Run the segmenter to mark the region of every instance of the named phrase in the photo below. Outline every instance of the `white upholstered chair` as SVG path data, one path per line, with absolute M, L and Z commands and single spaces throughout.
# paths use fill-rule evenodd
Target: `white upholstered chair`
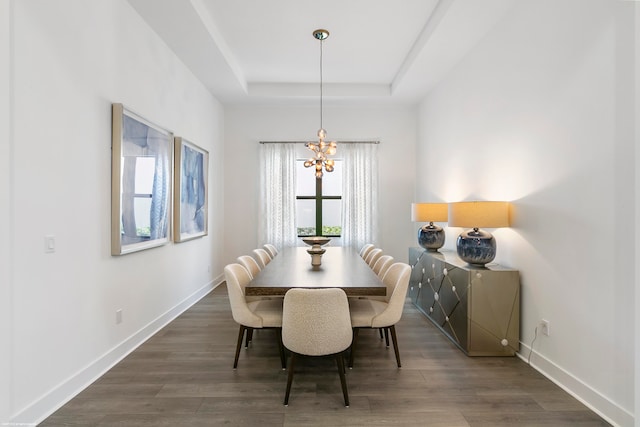
M 237 258 L 237 262 L 243 266 L 249 273 L 250 279 L 252 279 L 261 271 L 260 267 L 257 262 L 252 256 L 244 255 Z M 261 300 L 270 298 L 266 297 L 256 296 L 245 296 L 246 301 L 249 302 Z M 249 343 L 252 339 L 252 334 L 250 330 L 247 334 L 246 347 L 248 347 Z
M 266 250 L 261 248 L 260 248 L 252 250 L 254 257 L 262 269 L 271 261 L 271 258 Z
M 372 268 L 375 273 L 382 279 L 387 270 L 393 264 L 394 260 L 393 256 L 387 255 L 381 255 L 378 259 L 374 264 Z
M 374 267 L 373 266 L 378 259 L 383 255 L 383 253 L 382 249 L 378 248 L 373 248 L 367 255 L 365 259 L 365 261 L 370 267 Z
M 361 249 L 359 253 L 362 258 L 365 259 L 369 252 L 375 248 L 375 246 L 374 245 L 369 243 L 370 244 L 365 244 Z
M 268 252 L 272 259 L 278 254 L 278 252 L 277 248 L 273 245 L 269 243 L 263 245 L 263 248 Z
M 391 332 L 397 364 L 401 368 L 395 325 L 401 318 L 405 302 L 411 271 L 409 264 L 397 262 L 390 266 L 382 280 L 387 288 L 387 293 L 384 301 L 380 301 L 370 298 L 349 300 L 351 319 L 353 330 L 353 341 L 349 363 L 349 367 L 353 367 L 354 356 L 359 328 L 380 328 L 384 330 L 388 345 L 388 333 Z
M 284 402 L 284 406 L 288 403 L 296 359 L 301 355 L 310 356 L 335 356 L 339 372 L 345 405 L 349 407 L 349 402 L 344 367 L 343 352 L 350 347 L 353 335 L 350 321 L 349 306 L 345 292 L 340 288 L 317 289 L 309 289 L 295 288 L 287 291 L 284 298 L 282 332 L 282 340 L 284 345 L 291 353 L 287 385 Z
M 235 322 L 239 324 L 239 331 L 233 368 L 237 368 L 239 355 L 245 331 L 248 339 L 253 329 L 263 329 L 270 328 L 276 331 L 278 345 L 283 370 L 286 368 L 286 360 L 284 354 L 281 337 L 282 319 L 282 299 L 262 300 L 248 302 L 245 298 L 245 294 L 244 289 L 251 279 L 247 270 L 241 264 L 230 264 L 224 267 L 224 271 L 231 308 L 233 318 Z
M 237 258 L 237 262 L 244 266 L 250 273 L 252 280 L 261 270 L 261 268 L 257 261 L 252 257 L 248 255 L 242 255 Z

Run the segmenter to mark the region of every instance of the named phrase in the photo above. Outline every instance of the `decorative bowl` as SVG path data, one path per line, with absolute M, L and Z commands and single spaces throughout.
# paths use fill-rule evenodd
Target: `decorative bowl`
M 309 237 L 303 237 L 302 240 L 305 243 L 312 246 L 317 245 L 321 246 L 326 244 L 330 242 L 331 238 L 320 236 L 311 236 Z

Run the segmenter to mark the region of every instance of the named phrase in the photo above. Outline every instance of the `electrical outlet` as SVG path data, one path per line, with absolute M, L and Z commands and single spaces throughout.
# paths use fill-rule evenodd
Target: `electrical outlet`
M 122 309 L 118 309 L 117 311 L 116 309 L 116 324 L 118 324 L 122 323 L 122 313 L 123 315 Z
M 546 336 L 550 336 L 550 323 L 548 320 L 542 319 L 540 322 L 541 333 Z

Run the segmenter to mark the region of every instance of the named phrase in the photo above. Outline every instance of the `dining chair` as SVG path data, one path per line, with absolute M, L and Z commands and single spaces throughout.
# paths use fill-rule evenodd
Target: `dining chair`
M 362 258 L 365 259 L 369 252 L 375 248 L 375 246 L 374 245 L 369 243 L 370 244 L 365 244 L 361 249 L 359 253 Z
M 291 356 L 284 405 L 288 406 L 289 397 L 294 373 L 295 362 L 301 356 L 335 356 L 341 383 L 345 406 L 349 408 L 349 402 L 343 356 L 344 351 L 350 347 L 353 336 L 346 293 L 340 288 L 314 289 L 293 288 L 286 293 L 284 299 L 282 325 L 282 339 L 284 346 L 291 352 Z
M 261 269 L 255 259 L 247 255 L 239 256 L 236 261 L 245 268 L 248 272 L 251 280 L 258 273 L 259 273 Z M 245 300 L 248 302 L 256 301 L 271 298 L 260 296 L 245 296 Z M 246 348 L 252 340 L 252 332 L 248 331 L 246 339 Z
M 385 302 L 370 298 L 349 300 L 351 321 L 353 328 L 353 340 L 349 362 L 349 367 L 352 369 L 358 333 L 361 328 L 380 328 L 384 330 L 388 348 L 389 344 L 388 339 L 389 330 L 391 334 L 398 368 L 402 367 L 398 347 L 395 325 L 401 318 L 405 302 L 411 271 L 410 265 L 398 262 L 390 266 L 382 280 L 387 288 Z
M 262 269 L 271 261 L 271 258 L 266 250 L 261 248 L 259 248 L 252 251 L 255 256 L 254 257 Z
M 273 244 L 268 243 L 263 245 L 263 248 L 268 252 L 272 259 L 278 254 L 278 250 L 277 249 Z
M 365 257 L 365 261 L 370 267 L 374 267 L 373 266 L 378 259 L 379 258 L 383 255 L 383 250 L 379 248 L 375 248 L 369 252 L 366 258 Z
M 282 330 L 282 299 L 261 300 L 248 302 L 245 298 L 245 294 L 244 289 L 251 280 L 249 273 L 241 264 L 234 263 L 225 266 L 224 271 L 231 308 L 233 318 L 235 322 L 239 324 L 239 330 L 235 355 L 233 369 L 237 368 L 238 361 L 240 350 L 245 333 L 249 336 L 254 329 L 274 329 L 276 332 L 282 367 L 284 370 L 286 367 L 286 361 L 282 344 L 281 332 Z
M 257 261 L 252 257 L 248 255 L 242 255 L 237 258 L 238 263 L 245 267 L 250 273 L 252 280 L 261 270 L 261 268 Z
M 393 264 L 394 260 L 393 256 L 387 255 L 381 255 L 378 259 L 374 264 L 372 268 L 375 273 L 382 279 L 387 270 Z

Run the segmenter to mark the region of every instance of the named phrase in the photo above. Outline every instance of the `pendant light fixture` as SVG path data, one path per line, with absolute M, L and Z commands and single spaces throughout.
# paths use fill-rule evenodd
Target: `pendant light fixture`
M 323 126 L 323 88 L 322 45 L 324 40 L 329 37 L 329 32 L 324 29 L 318 29 L 313 32 L 314 38 L 320 41 L 320 128 L 317 133 L 318 142 L 309 142 L 305 144 L 307 148 L 314 152 L 315 156 L 305 161 L 304 166 L 308 168 L 315 164 L 315 175 L 319 180 L 323 175 L 323 167 L 326 172 L 333 172 L 335 164 L 334 160 L 327 157 L 327 156 L 336 154 L 336 141 L 329 142 L 325 142 L 326 132 Z

